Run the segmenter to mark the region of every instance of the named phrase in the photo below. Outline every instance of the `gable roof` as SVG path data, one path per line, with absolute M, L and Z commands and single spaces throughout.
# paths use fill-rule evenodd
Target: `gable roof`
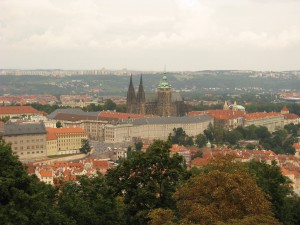
M 81 109 L 77 108 L 69 108 L 65 109 L 56 109 L 55 111 L 48 115 L 48 118 L 51 119 L 55 119 L 55 117 L 59 114 L 68 114 L 72 115 L 89 116 L 96 116 L 100 113 L 98 112 L 85 112 Z
M 31 106 L 0 106 L 0 115 L 3 114 L 1 115 L 13 114 L 11 115 L 18 114 L 44 114 L 44 113 L 35 109 Z
M 275 112 L 271 112 L 267 113 L 263 112 L 258 112 L 254 113 L 250 113 L 245 115 L 244 118 L 245 120 L 249 120 L 262 119 L 268 117 L 284 117 L 281 113 Z
M 79 127 L 67 127 L 57 128 L 53 128 L 47 127 L 46 129 L 48 133 L 60 134 L 73 133 L 85 133 L 84 129 L 83 129 Z
M 4 125 L 4 136 L 16 135 L 35 134 L 46 134 L 46 132 L 45 125 L 42 123 L 7 123 L 5 124 Z

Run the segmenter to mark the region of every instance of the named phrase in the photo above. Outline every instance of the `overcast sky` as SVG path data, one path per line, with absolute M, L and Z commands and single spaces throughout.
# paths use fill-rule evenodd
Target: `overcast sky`
M 181 70 L 233 69 L 270 70 L 300 70 L 300 0 L 0 0 L 0 68 L 35 69 L 99 69 L 103 67 L 110 69 L 163 70 L 165 64 L 168 71 Z

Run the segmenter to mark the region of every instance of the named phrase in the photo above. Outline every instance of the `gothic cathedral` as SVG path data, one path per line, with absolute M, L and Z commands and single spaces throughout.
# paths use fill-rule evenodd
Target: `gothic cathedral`
M 187 107 L 184 102 L 180 94 L 180 93 L 172 91 L 171 86 L 168 82 L 167 76 L 165 74 L 157 87 L 157 93 L 145 93 L 144 90 L 142 76 L 142 74 L 140 78 L 140 83 L 138 88 L 138 92 L 136 94 L 132 81 L 132 76 L 131 74 L 127 95 L 127 100 L 126 104 L 128 113 L 143 114 L 149 114 L 167 117 L 170 116 L 184 116 L 187 112 Z

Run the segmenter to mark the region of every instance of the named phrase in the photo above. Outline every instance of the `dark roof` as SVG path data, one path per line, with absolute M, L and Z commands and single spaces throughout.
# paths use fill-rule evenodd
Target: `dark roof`
M 56 109 L 55 111 L 48 115 L 48 118 L 51 119 L 56 119 L 56 116 L 59 114 L 63 114 L 68 115 L 66 114 L 73 115 L 82 116 L 93 117 L 97 117 L 99 113 L 100 112 L 85 112 L 81 109 L 77 108 L 68 108 L 66 109 Z
M 82 120 L 99 120 L 98 115 L 94 116 L 90 115 L 84 115 L 70 114 L 60 113 L 56 115 L 53 119 L 57 120 L 68 121 L 73 121 L 71 122 Z
M 175 123 L 178 124 L 197 123 L 202 122 L 213 121 L 213 118 L 210 117 L 206 115 L 200 115 L 202 116 L 194 117 L 168 117 L 150 118 L 146 118 L 136 119 L 133 121 L 132 122 L 133 125 L 137 125 L 154 124 L 171 124 Z
M 46 132 L 45 125 L 42 123 L 7 123 L 5 124 L 4 125 L 4 136 L 16 135 L 33 134 L 46 134 Z

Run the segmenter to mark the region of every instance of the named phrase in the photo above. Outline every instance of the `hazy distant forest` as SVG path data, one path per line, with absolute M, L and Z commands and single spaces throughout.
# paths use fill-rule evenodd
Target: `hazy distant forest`
M 67 94 L 91 94 L 91 90 L 99 90 L 92 94 L 101 96 L 110 95 L 118 95 L 125 96 L 129 82 L 129 75 L 115 75 L 93 75 L 71 76 L 62 77 L 44 76 L 0 76 L 0 95 L 7 94 L 52 94 L 56 95 Z M 219 94 L 225 93 L 254 92 L 259 92 L 276 93 L 286 89 L 295 91 L 299 90 L 300 84 L 300 79 L 296 77 L 284 78 L 257 77 L 253 78 L 245 74 L 235 74 L 216 72 L 217 73 L 199 74 L 180 74 L 168 73 L 167 75 L 170 83 L 175 90 L 183 90 L 183 97 L 194 97 L 202 93 L 206 93 L 212 91 Z M 146 92 L 154 91 L 163 74 L 143 74 L 143 81 Z M 133 78 L 134 85 L 138 86 L 140 75 L 135 75 Z

